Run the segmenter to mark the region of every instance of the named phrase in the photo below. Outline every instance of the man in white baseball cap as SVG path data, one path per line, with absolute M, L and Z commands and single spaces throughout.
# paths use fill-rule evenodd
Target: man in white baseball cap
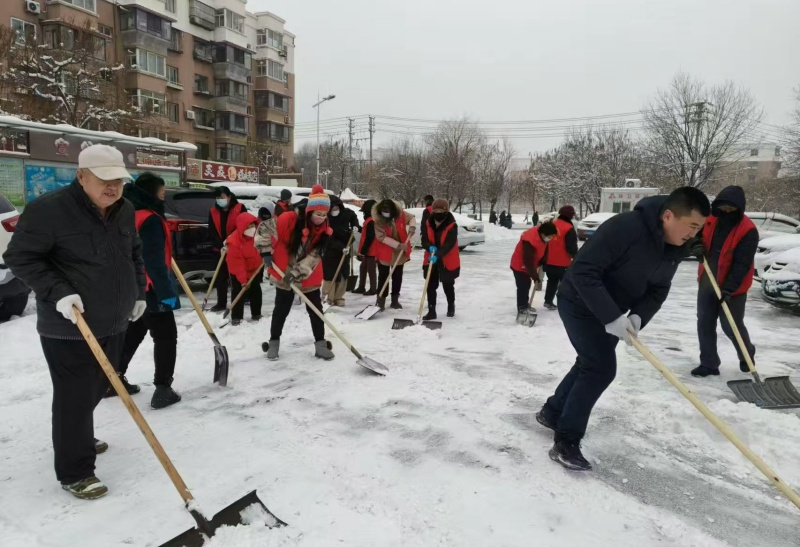
M 105 216 L 109 208 L 122 197 L 122 189 L 124 181 L 132 178 L 125 166 L 122 153 L 114 147 L 100 144 L 87 147 L 79 154 L 77 178 L 88 198 L 100 211 L 101 215 Z

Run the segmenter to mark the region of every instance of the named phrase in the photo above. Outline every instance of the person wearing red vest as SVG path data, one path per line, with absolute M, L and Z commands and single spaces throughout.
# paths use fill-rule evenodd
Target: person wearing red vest
M 454 317 L 455 311 L 455 280 L 460 274 L 460 259 L 457 236 L 458 228 L 454 216 L 449 211 L 449 203 L 444 199 L 438 199 L 433 201 L 430 215 L 421 228 L 421 238 L 422 246 L 425 250 L 423 266 L 423 276 L 427 276 L 428 268 L 433 268 L 427 290 L 428 312 L 422 320 L 434 320 L 438 317 L 436 311 L 437 291 L 441 281 L 448 302 L 447 317 Z
M 559 208 L 559 215 L 553 222 L 558 231 L 557 235 L 550 241 L 543 271 L 547 274 L 547 283 L 544 300 L 544 307 L 550 310 L 558 309 L 553 302 L 560 282 L 567 268 L 571 263 L 578 250 L 578 239 L 572 220 L 575 216 L 575 208 L 569 204 Z
M 546 222 L 541 225 L 530 228 L 523 233 L 513 253 L 510 266 L 513 271 L 517 288 L 517 311 L 523 313 L 528 310 L 529 302 L 529 295 L 532 282 L 540 282 L 538 268 L 544 261 L 548 243 L 557 233 L 557 227 L 551 222 Z
M 135 226 L 141 240 L 146 276 L 146 311 L 137 321 L 131 322 L 126 332 L 121 358 L 117 371 L 123 380 L 131 360 L 148 332 L 153 340 L 154 346 L 153 354 L 155 365 L 154 385 L 155 389 L 150 406 L 157 410 L 181 401 L 181 396 L 172 389 L 177 349 L 177 329 L 173 310 L 181 308 L 174 277 L 171 272 L 172 248 L 172 237 L 165 218 L 164 206 L 165 184 L 163 179 L 151 173 L 142 173 L 134 183 L 126 185 L 122 194 L 135 206 Z M 129 393 L 136 393 L 141 390 L 138 386 L 130 384 L 124 382 Z M 106 397 L 117 396 L 113 388 L 109 388 Z
M 323 281 L 321 258 L 332 232 L 327 219 L 330 208 L 330 198 L 320 185 L 314 185 L 307 202 L 298 204 L 294 211 L 283 212 L 274 225 L 272 265 L 280 269 L 284 276 L 279 275 L 271 266 L 269 273 L 276 285 L 276 294 L 271 326 L 271 337 L 267 345 L 267 360 L 277 360 L 279 356 L 280 341 L 284 325 L 294 301 L 294 293 L 290 285 L 298 286 L 317 309 L 322 311 L 322 305 L 320 288 Z M 324 339 L 325 329 L 324 322 L 307 306 L 315 342 L 315 357 L 327 360 L 335 358 Z
M 235 195 L 225 186 L 214 187 L 215 206 L 210 209 L 209 215 L 208 226 L 212 239 L 215 253 L 220 253 L 227 237 L 236 230 L 236 219 L 239 214 L 246 211 L 245 206 L 238 202 Z M 226 310 L 229 278 L 227 266 L 223 260 L 216 282 L 217 296 L 217 302 L 211 309 L 212 313 Z
M 264 264 L 262 257 L 255 245 L 255 238 L 259 220 L 252 214 L 245 212 L 236 217 L 236 230 L 228 236 L 225 242 L 228 250 L 226 256 L 226 260 L 231 282 L 232 292 L 232 300 L 236 298 L 248 281 Z M 247 291 L 247 297 L 249 297 L 251 316 L 254 321 L 261 320 L 262 294 L 259 280 L 253 281 Z M 239 325 L 244 317 L 244 296 L 231 311 L 231 321 L 233 326 Z
M 747 293 L 753 282 L 754 270 L 754 258 L 759 240 L 757 228 L 745 214 L 746 199 L 743 189 L 738 186 L 728 186 L 719 193 L 712 204 L 712 215 L 707 218 L 702 234 L 703 247 L 712 272 L 721 290 L 722 300 L 717 297 L 702 263 L 699 267 L 698 276 L 697 325 L 700 350 L 700 365 L 691 371 L 693 376 L 702 377 L 719 374 L 720 360 L 717 350 L 717 321 L 721 323 L 723 331 L 732 342 L 737 352 L 741 372 L 750 372 L 747 364 L 721 306 L 722 301 L 726 302 L 752 359 L 756 350 L 751 342 L 744 321 Z
M 372 215 L 376 238 L 376 256 L 378 263 L 378 290 L 380 291 L 389 276 L 392 265 L 398 260 L 397 265 L 392 273 L 391 288 L 391 301 L 390 308 L 395 309 L 402 309 L 399 299 L 403 276 L 403 265 L 410 260 L 411 252 L 410 240 L 416 230 L 416 219 L 414 215 L 403 210 L 399 203 L 390 199 L 384 199 L 373 207 Z M 385 309 L 386 294 L 379 294 L 376 304 L 381 310 Z
M 374 221 L 372 217 L 372 209 L 376 202 L 375 200 L 369 199 L 361 206 L 361 212 L 364 218 L 357 251 L 357 259 L 361 262 L 359 284 L 353 293 L 368 296 L 377 295 L 376 282 L 376 255 L 375 230 Z M 370 289 L 366 290 L 366 282 L 368 276 Z

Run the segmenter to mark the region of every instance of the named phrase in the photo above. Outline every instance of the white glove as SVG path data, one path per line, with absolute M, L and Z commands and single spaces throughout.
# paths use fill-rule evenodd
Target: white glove
M 346 247 L 343 249 L 343 253 L 345 256 L 349 255 L 350 251 L 350 247 Z
M 641 325 L 642 321 L 640 316 L 636 314 L 632 314 L 628 316 L 628 317 L 633 327 L 633 334 L 638 337 L 638 334 L 641 329 Z
M 634 325 L 629 317 L 622 315 L 617 318 L 617 319 L 610 323 L 605 325 L 605 329 L 607 333 L 615 336 L 630 346 L 632 345 L 630 334 L 634 334 L 638 332 L 638 329 Z
M 416 227 L 414 226 L 409 226 L 408 229 L 408 237 L 410 238 L 414 235 L 416 231 Z
M 78 294 L 71 294 L 59 300 L 56 304 L 56 310 L 62 314 L 64 318 L 75 324 L 77 323 L 77 317 L 74 312 L 73 307 L 74 306 L 82 313 L 84 313 L 84 307 L 81 299 Z
M 134 305 L 130 318 L 130 322 L 136 322 L 141 318 L 145 311 L 147 306 L 146 301 L 142 300 L 137 300 Z

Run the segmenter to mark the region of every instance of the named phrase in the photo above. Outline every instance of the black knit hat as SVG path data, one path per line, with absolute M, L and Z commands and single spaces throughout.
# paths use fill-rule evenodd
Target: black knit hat
M 138 176 L 134 184 L 152 196 L 156 196 L 160 188 L 165 186 L 165 182 L 161 177 L 149 172 L 145 172 Z
M 290 190 L 286 189 L 282 189 L 280 195 L 280 199 L 283 200 L 288 200 L 292 198 L 292 193 Z

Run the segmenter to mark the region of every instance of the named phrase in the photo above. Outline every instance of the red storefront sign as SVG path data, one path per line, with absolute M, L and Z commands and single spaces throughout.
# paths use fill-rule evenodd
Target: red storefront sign
M 191 159 L 187 161 L 187 167 L 188 179 L 198 181 L 223 182 L 258 183 L 258 168 L 246 166 L 238 166 L 222 163 Z

